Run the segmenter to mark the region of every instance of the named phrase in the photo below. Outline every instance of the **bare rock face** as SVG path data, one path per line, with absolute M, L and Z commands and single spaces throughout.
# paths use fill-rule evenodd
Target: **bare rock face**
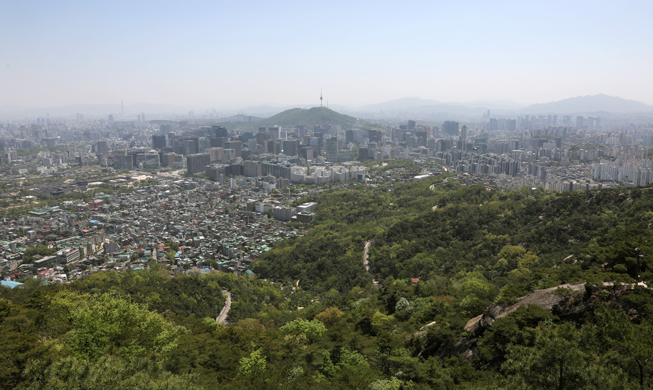
M 515 311 L 521 306 L 530 305 L 536 305 L 544 309 L 550 310 L 562 300 L 562 296 L 555 294 L 555 291 L 559 288 L 563 288 L 576 291 L 585 289 L 584 284 L 573 285 L 566 284 L 545 289 L 535 290 L 529 295 L 519 298 L 517 303 L 508 306 L 495 304 L 489 306 L 485 313 L 469 320 L 464 329 L 468 333 L 474 337 L 478 336 L 486 329 L 490 328 L 493 322 L 500 318 L 502 318 Z
M 544 309 L 550 310 L 563 299 L 562 295 L 554 294 L 558 288 L 568 289 L 574 291 L 583 290 L 586 286 L 583 284 L 573 285 L 566 284 L 550 288 L 537 290 L 526 296 L 518 298 L 518 302 L 511 305 L 503 305 L 493 304 L 486 309 L 485 313 L 469 320 L 463 329 L 469 336 L 463 338 L 457 342 L 451 352 L 458 353 L 470 360 L 473 356 L 473 350 L 476 344 L 478 336 L 491 327 L 493 322 L 510 314 L 522 306 L 531 305 L 536 305 Z
M 481 326 L 480 322 L 482 318 L 484 315 L 482 314 L 476 317 L 475 317 L 468 321 L 463 330 L 467 333 L 472 334 L 477 334 Z
M 426 346 L 419 354 L 434 353 L 442 358 L 456 354 L 460 355 L 468 359 L 472 358 L 478 338 L 484 331 L 490 328 L 495 321 L 508 315 L 522 306 L 535 305 L 547 310 L 552 311 L 561 318 L 584 312 L 592 303 L 591 298 L 586 302 L 584 298 L 567 300 L 568 294 L 556 294 L 556 290 L 563 289 L 573 292 L 586 290 L 585 284 L 565 284 L 549 288 L 536 290 L 526 296 L 518 298 L 517 302 L 511 305 L 502 305 L 494 304 L 488 307 L 484 313 L 469 320 L 463 329 L 468 335 L 459 339 L 455 344 L 437 349 L 432 345 Z M 622 293 L 637 286 L 649 288 L 645 283 L 640 282 L 636 284 L 619 284 L 618 290 Z M 430 323 L 413 336 L 423 339 L 426 335 L 426 329 L 434 323 Z M 636 310 L 624 306 L 625 311 L 633 318 L 639 315 Z M 612 287 L 617 288 L 612 282 L 605 282 L 602 287 Z M 563 299 L 567 299 L 559 306 Z

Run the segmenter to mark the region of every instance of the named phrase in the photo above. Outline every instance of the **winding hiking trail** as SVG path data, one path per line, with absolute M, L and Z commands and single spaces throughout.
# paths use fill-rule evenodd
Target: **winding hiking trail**
M 225 294 L 226 294 L 226 298 L 225 305 L 216 319 L 216 323 L 221 324 L 225 324 L 228 313 L 231 307 L 232 300 L 230 291 L 225 290 L 221 291 Z
M 365 245 L 362 260 L 364 266 L 367 273 L 368 272 L 369 274 L 369 259 L 368 261 L 369 253 L 369 249 L 372 243 L 372 240 L 370 240 L 365 243 Z M 380 284 L 374 279 L 373 278 L 373 283 L 375 287 L 380 288 Z

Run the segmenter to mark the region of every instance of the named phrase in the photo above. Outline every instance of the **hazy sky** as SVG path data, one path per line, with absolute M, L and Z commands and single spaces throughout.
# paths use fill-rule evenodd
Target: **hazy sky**
M 653 0 L 632 1 L 488 1 L 282 1 L 64 1 L 1 0 L 0 5 L 0 105 L 49 106 L 83 103 L 129 103 L 142 102 L 216 107 L 272 104 L 276 105 L 317 103 L 321 88 L 331 104 L 369 104 L 413 95 L 442 102 L 509 99 L 521 103 L 546 102 L 576 96 L 603 93 L 653 104 Z

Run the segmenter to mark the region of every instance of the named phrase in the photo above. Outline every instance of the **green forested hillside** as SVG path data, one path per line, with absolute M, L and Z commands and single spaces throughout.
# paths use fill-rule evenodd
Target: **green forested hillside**
M 364 270 L 359 266 L 364 241 L 373 240 L 370 255 L 371 272 L 377 279 L 453 277 L 468 272 L 478 272 L 497 285 L 530 282 L 532 273 L 543 272 L 553 275 L 563 272 L 587 272 L 611 278 L 616 274 L 635 277 L 637 246 L 646 253 L 652 249 L 652 232 L 649 225 L 653 222 L 653 192 L 651 187 L 553 194 L 538 190 L 525 189 L 520 191 L 502 192 L 481 186 L 464 187 L 452 180 L 435 179 L 396 185 L 391 192 L 386 188 L 344 190 L 315 198 L 319 203 L 315 225 L 307 237 L 283 243 L 277 250 L 269 252 L 256 266 L 257 272 L 264 277 L 309 280 L 311 289 L 338 287 L 342 290 L 366 283 Z M 640 266 L 640 275 L 647 280 L 653 276 L 647 268 L 648 260 L 644 257 Z M 329 274 L 332 279 L 343 278 L 344 282 L 323 284 Z M 561 281 L 551 276 L 550 285 Z
M 462 187 L 454 176 L 383 186 L 356 186 L 306 198 L 319 202 L 316 218 L 305 237 L 279 243 L 262 257 L 253 268 L 260 280 L 223 274 L 171 278 L 161 271 L 98 274 L 65 286 L 43 286 L 30 281 L 24 289 L 0 289 L 0 388 L 85 388 L 326 389 L 637 389 L 653 387 L 653 292 L 644 285 L 636 286 L 637 272 L 646 283 L 653 278 L 648 257 L 652 250 L 653 187 L 556 194 L 540 190 L 500 191 L 482 186 Z M 234 299 L 227 326 L 217 325 L 214 318 L 224 305 L 223 290 L 230 290 Z M 520 297 L 563 284 L 521 306 Z M 370 273 L 362 265 L 362 253 L 369 242 Z
M 262 120 L 257 124 L 273 126 L 275 125 L 284 126 L 294 126 L 298 124 L 305 124 L 309 126 L 314 126 L 317 124 L 326 124 L 339 125 L 343 127 L 352 127 L 356 122 L 356 118 L 346 115 L 338 113 L 326 107 L 315 107 L 308 109 L 295 108 L 287 110 L 268 118 Z

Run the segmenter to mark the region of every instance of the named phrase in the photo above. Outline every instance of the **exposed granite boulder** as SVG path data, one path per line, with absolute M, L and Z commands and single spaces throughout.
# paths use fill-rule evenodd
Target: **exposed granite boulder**
M 572 285 L 568 284 L 561 285 L 545 289 L 534 290 L 530 295 L 518 298 L 518 302 L 511 305 L 502 305 L 494 304 L 488 307 L 485 313 L 479 316 L 475 317 L 468 321 L 464 329 L 471 336 L 477 336 L 490 327 L 494 321 L 516 311 L 519 307 L 527 305 L 536 305 L 544 309 L 550 310 L 563 299 L 562 295 L 555 294 L 555 291 L 561 288 L 577 291 L 585 289 L 585 284 Z

